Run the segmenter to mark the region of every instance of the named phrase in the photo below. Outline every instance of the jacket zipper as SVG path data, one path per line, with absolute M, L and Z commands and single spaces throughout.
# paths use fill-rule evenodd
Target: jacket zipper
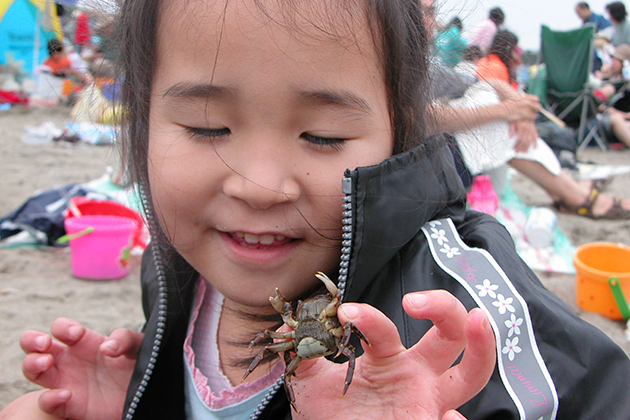
M 159 349 L 161 348 L 167 312 L 167 292 L 166 277 L 162 261 L 161 255 L 156 247 L 152 247 L 152 254 L 156 269 L 158 284 L 158 318 L 157 327 L 149 360 L 141 381 L 137 389 L 125 415 L 125 420 L 131 420 L 133 417 L 138 404 L 141 399 L 150 379 L 157 360 Z M 146 196 L 142 187 L 139 192 L 145 210 L 148 204 Z M 147 222 L 151 227 L 154 222 L 150 214 L 146 214 Z
M 150 358 L 139 386 L 136 391 L 125 416 L 125 420 L 132 420 L 137 406 L 151 377 L 162 342 L 166 318 L 167 306 L 166 279 L 161 258 L 157 248 L 152 248 L 158 279 L 158 321 Z M 341 292 L 343 301 L 347 279 L 351 250 L 353 232 L 352 191 L 352 180 L 348 171 L 342 181 L 342 192 L 344 193 L 342 209 L 342 243 L 338 281 L 337 286 Z M 249 420 L 257 420 L 284 382 L 284 373 L 268 392 L 252 414 Z M 140 194 L 144 207 L 148 209 L 146 195 L 141 188 Z M 150 226 L 154 221 L 148 220 Z M 147 218 L 151 219 L 151 215 L 147 214 Z
M 344 193 L 342 209 L 342 235 L 340 265 L 337 286 L 341 293 L 343 299 L 347 282 L 347 277 L 352 247 L 353 227 L 354 223 L 352 205 L 352 179 L 348 170 L 342 181 L 342 192 Z M 271 388 L 249 418 L 251 420 L 257 420 L 278 391 L 284 384 L 284 373 Z

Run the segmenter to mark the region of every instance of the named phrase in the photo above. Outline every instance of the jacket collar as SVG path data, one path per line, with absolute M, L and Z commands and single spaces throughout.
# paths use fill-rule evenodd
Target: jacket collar
M 356 301 L 374 278 L 404 246 L 416 236 L 425 223 L 436 218 L 449 217 L 458 219 L 464 215 L 466 194 L 460 179 L 456 172 L 452 153 L 446 144 L 448 140 L 441 136 L 436 136 L 410 151 L 396 155 L 375 166 L 357 168 L 353 171 L 347 171 L 346 176 L 352 178 L 353 240 L 344 301 Z

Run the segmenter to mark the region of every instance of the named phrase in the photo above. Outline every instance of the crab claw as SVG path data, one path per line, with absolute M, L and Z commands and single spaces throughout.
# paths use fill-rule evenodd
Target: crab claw
M 291 311 L 291 304 L 285 300 L 278 288 L 275 288 L 276 295 L 269 298 L 270 303 L 277 312 L 282 314 L 288 311 Z
M 319 280 L 323 282 L 327 290 L 335 297 L 338 293 L 338 289 L 332 280 L 324 273 L 320 271 L 318 271 L 315 275 Z

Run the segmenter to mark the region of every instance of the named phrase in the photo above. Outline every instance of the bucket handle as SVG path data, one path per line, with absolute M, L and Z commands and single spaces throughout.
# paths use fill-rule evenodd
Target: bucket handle
M 624 320 L 628 320 L 630 317 L 630 310 L 622 289 L 619 283 L 619 280 L 615 277 L 609 277 L 608 283 L 610 287 L 613 294 L 615 300 Z
M 85 229 L 81 231 L 77 232 L 73 234 L 67 234 L 61 237 L 57 240 L 57 243 L 66 243 L 70 241 L 91 233 L 95 230 L 92 226 L 90 226 Z

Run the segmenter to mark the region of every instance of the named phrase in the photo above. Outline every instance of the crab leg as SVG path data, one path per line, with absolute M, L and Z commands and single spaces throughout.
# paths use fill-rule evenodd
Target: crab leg
M 284 356 L 286 368 L 285 369 L 284 384 L 286 393 L 290 403 L 294 410 L 298 413 L 300 413 L 295 403 L 295 396 L 292 387 L 291 380 L 291 376 L 296 376 L 295 371 L 302 359 L 297 356 L 292 360 L 288 352 L 284 352 Z
M 363 341 L 369 346 L 371 346 L 370 342 L 360 330 L 353 323 L 349 322 L 343 326 L 343 336 L 338 346 L 338 351 L 335 357 L 337 357 L 342 354 L 345 354 L 344 350 L 348 347 L 352 347 L 349 344 L 352 332 L 355 332 L 359 338 Z
M 266 351 L 276 352 L 275 353 L 292 350 L 293 348 L 293 342 L 289 341 L 271 344 L 265 347 L 258 353 L 250 365 L 247 369 L 242 379 L 242 381 L 246 379 L 249 375 L 258 365 L 262 360 Z
M 259 343 L 266 338 L 278 339 L 282 339 L 286 340 L 293 339 L 294 335 L 294 331 L 282 332 L 278 332 L 270 330 L 266 330 L 257 334 L 256 334 L 255 338 L 250 342 L 249 347 L 250 348 Z
M 353 376 L 355 367 L 355 357 L 354 346 L 349 345 L 343 350 L 343 354 L 348 358 L 348 368 L 346 376 L 344 388 L 342 393 L 342 397 L 345 395 L 352 381 Z

